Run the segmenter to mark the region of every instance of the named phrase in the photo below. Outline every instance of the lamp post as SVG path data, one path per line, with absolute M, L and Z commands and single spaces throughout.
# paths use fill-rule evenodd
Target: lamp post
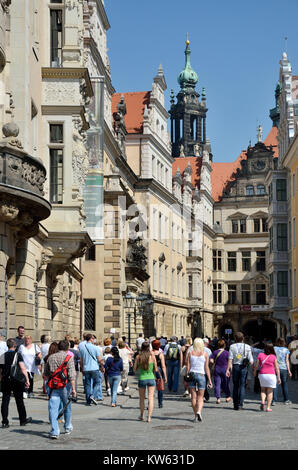
M 135 309 L 135 298 L 131 295 L 130 291 L 129 293 L 128 291 L 124 297 L 124 307 L 127 311 L 128 325 L 128 343 L 130 347 L 131 339 L 131 330 L 130 326 L 131 316 L 131 310 L 134 306 Z

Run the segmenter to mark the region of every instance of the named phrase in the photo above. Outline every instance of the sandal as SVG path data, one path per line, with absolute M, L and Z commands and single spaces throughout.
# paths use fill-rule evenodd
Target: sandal
M 265 403 L 261 403 L 260 408 L 261 411 L 264 411 L 265 407 Z
M 220 404 L 220 399 L 217 399 L 216 404 Z
M 272 412 L 273 410 L 269 408 L 268 409 L 267 407 L 266 412 Z
M 230 397 L 226 399 L 226 402 L 229 403 L 232 399 L 232 397 Z
M 147 420 L 148 423 L 151 422 L 151 417 L 148 417 Z
M 144 421 L 144 417 L 142 417 L 141 414 L 138 418 L 138 420 L 143 421 Z

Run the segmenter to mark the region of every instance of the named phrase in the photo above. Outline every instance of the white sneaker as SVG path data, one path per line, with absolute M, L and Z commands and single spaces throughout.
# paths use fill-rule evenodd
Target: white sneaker
M 111 396 L 111 391 L 109 388 L 107 391 L 107 395 L 110 396 Z
M 188 397 L 189 395 L 189 393 L 187 389 L 184 393 L 183 397 Z
M 28 394 L 25 392 L 23 392 L 23 399 L 27 399 L 28 398 Z
M 126 386 L 125 391 L 128 391 L 129 389 L 129 387 L 127 387 Z

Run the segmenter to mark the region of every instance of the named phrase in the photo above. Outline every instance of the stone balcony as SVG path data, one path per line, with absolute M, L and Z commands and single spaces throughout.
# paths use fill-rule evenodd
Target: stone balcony
M 9 142 L 0 142 L 0 221 L 9 224 L 17 232 L 22 232 L 21 238 L 28 238 L 35 235 L 38 230 L 38 223 L 42 220 L 48 218 L 51 212 L 51 204 L 44 197 L 44 183 L 46 179 L 46 171 L 41 161 L 29 155 L 23 151 L 19 142 L 17 140 Z

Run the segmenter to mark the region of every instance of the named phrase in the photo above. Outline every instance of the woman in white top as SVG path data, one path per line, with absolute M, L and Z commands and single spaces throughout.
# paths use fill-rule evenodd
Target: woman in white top
M 204 341 L 200 338 L 196 338 L 194 341 L 193 348 L 187 357 L 186 371 L 186 375 L 193 374 L 193 379 L 188 385 L 191 395 L 192 406 L 194 413 L 194 420 L 202 421 L 202 412 L 204 401 L 204 392 L 206 388 L 206 376 L 208 380 L 208 388 L 212 388 L 212 384 L 211 379 L 209 365 L 209 358 L 208 353 L 204 351 Z
M 130 365 L 132 365 L 131 354 L 124 341 L 119 341 L 118 344 L 119 354 L 123 361 L 123 370 L 121 373 L 121 381 L 122 393 L 124 393 L 129 389 L 128 384 L 128 377 Z
M 28 397 L 31 398 L 33 397 L 33 388 L 34 374 L 40 374 L 40 367 L 42 366 L 36 364 L 36 362 L 41 361 L 42 357 L 40 348 L 32 342 L 32 336 L 25 336 L 24 341 L 25 344 L 20 346 L 19 351 L 23 357 L 25 366 L 28 374 L 30 385 L 28 392 Z

